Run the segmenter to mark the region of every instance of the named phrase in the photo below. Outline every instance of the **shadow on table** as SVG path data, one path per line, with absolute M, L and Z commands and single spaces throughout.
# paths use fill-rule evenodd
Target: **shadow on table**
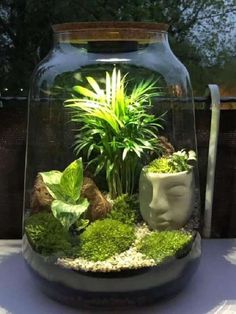
M 199 269 L 185 290 L 169 300 L 163 300 L 152 306 L 145 307 L 128 311 L 127 313 L 132 314 L 202 314 L 225 313 L 226 310 L 231 313 L 236 313 L 236 240 L 209 240 L 203 242 L 203 257 L 201 261 Z M 98 314 L 105 311 L 79 310 L 73 309 L 62 305 L 48 298 L 37 289 L 27 269 L 20 251 L 19 245 L 12 244 L 7 251 L 0 247 L 0 313 L 3 314 L 63 314 L 73 314 L 77 313 L 86 314 L 95 312 Z M 125 312 L 122 310 L 112 312 L 119 314 Z

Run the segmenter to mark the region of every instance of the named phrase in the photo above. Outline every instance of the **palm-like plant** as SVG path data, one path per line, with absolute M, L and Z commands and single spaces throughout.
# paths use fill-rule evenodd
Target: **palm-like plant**
M 73 91 L 77 94 L 82 95 L 82 97 L 69 99 L 65 101 L 65 106 L 73 109 L 72 114 L 72 121 L 81 125 L 75 140 L 75 151 L 78 156 L 81 151 L 86 153 L 88 159 L 93 156 L 87 165 L 96 164 L 95 176 L 103 169 L 105 169 L 109 192 L 112 199 L 123 193 L 133 194 L 135 173 L 137 169 L 138 162 L 144 155 L 144 153 L 153 151 L 157 152 L 161 149 L 158 143 L 158 128 L 161 128 L 160 121 L 161 117 L 157 118 L 148 112 L 151 106 L 151 98 L 160 94 L 157 90 L 156 81 L 150 80 L 146 81 L 142 81 L 134 87 L 130 94 L 127 93 L 127 84 L 126 80 L 127 74 L 121 77 L 121 72 L 114 67 L 112 75 L 106 72 L 106 81 L 104 90 L 100 87 L 94 78 L 90 77 L 86 78 L 92 89 L 89 89 L 82 86 L 77 86 L 73 87 Z

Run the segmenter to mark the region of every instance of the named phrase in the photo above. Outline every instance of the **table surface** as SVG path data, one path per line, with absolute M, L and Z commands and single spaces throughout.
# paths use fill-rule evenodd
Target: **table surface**
M 154 305 L 143 308 L 130 310 L 126 312 L 130 314 L 211 314 L 215 313 L 236 314 L 236 239 L 211 239 L 202 241 L 202 257 L 199 268 L 186 288 L 176 296 L 170 299 L 161 301 Z M 0 314 L 74 314 L 105 313 L 100 311 L 74 309 L 60 304 L 50 299 L 39 291 L 25 266 L 21 252 L 21 240 L 0 240 Z M 126 313 L 125 311 L 110 311 L 113 313 Z

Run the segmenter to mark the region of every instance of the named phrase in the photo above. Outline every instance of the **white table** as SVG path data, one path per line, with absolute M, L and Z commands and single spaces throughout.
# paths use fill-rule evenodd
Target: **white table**
M 221 313 L 236 314 L 236 239 L 225 239 L 213 240 L 203 240 L 202 257 L 200 267 L 187 287 L 174 298 L 160 302 L 155 305 L 139 309 L 129 310 L 127 314 L 193 314 L 217 314 Z M 33 280 L 28 272 L 21 255 L 21 241 L 17 240 L 0 240 L 0 314 L 72 314 L 79 313 L 84 314 L 93 313 L 93 310 L 77 310 L 62 305 L 50 299 L 41 293 L 35 285 Z M 119 314 L 126 312 L 121 310 L 111 312 Z M 95 313 L 105 313 L 96 311 Z

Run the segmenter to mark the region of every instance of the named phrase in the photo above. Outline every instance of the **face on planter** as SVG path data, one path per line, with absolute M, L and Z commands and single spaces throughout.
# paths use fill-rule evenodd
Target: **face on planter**
M 140 194 L 140 208 L 143 218 L 152 229 L 165 230 L 177 229 L 183 227 L 190 217 L 193 209 L 193 197 L 194 189 L 193 172 L 183 172 L 172 174 L 167 174 L 147 173 L 142 171 L 140 179 L 139 196 Z

